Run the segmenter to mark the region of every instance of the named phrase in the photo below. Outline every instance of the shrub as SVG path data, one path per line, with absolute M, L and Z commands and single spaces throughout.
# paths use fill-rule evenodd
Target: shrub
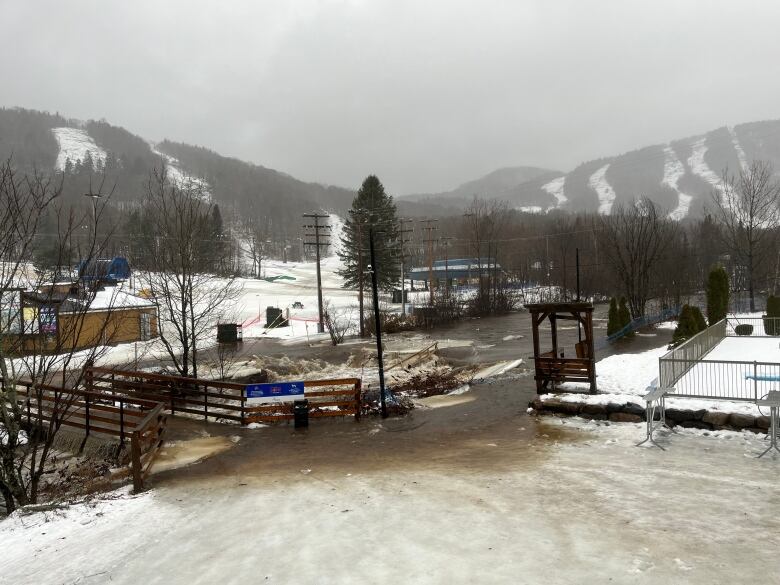
M 704 318 L 700 310 L 696 307 L 688 305 L 684 305 L 680 314 L 677 327 L 673 335 L 673 340 L 671 345 L 675 346 L 679 345 L 688 339 L 707 328 Z
M 709 324 L 710 325 L 725 318 L 727 314 L 728 310 L 730 292 L 729 287 L 728 275 L 725 269 L 720 265 L 711 270 L 708 277 L 706 293 L 707 301 L 707 313 Z
M 609 337 L 621 329 L 619 319 L 617 301 L 613 296 L 610 300 L 610 305 L 608 315 L 607 334 Z
M 766 307 L 766 314 L 763 318 L 765 334 L 774 336 L 780 335 L 780 297 L 770 295 L 767 300 Z
M 736 335 L 741 336 L 748 336 L 752 334 L 753 330 L 753 325 L 747 324 L 740 324 L 735 327 L 735 331 Z

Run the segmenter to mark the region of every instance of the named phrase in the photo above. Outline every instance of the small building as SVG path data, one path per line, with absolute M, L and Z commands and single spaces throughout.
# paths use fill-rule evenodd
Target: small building
M 415 282 L 424 282 L 424 288 L 428 288 L 429 279 L 433 281 L 434 288 L 443 287 L 448 280 L 451 286 L 478 284 L 480 280 L 498 275 L 503 277 L 503 268 L 492 258 L 456 258 L 454 259 L 434 260 L 432 270 L 427 266 L 411 268 L 406 274 L 406 278 L 411 281 L 413 290 Z
M 54 283 L 32 291 L 18 290 L 18 300 L 4 299 L 7 305 L 21 308 L 14 313 L 4 309 L 9 325 L 3 338 L 5 349 L 11 353 L 26 354 L 41 352 L 65 352 L 97 346 L 148 340 L 159 336 L 158 307 L 153 301 L 132 294 L 115 286 L 104 286 L 91 290 L 77 283 Z

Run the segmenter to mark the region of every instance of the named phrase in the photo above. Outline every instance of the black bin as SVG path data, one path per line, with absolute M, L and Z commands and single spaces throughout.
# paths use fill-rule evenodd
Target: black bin
M 308 427 L 309 417 L 309 405 L 308 400 L 304 399 L 305 400 L 297 400 L 293 402 L 294 428 L 304 428 Z

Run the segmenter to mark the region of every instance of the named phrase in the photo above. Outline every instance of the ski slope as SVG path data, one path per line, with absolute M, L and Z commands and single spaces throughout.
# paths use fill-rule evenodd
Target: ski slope
M 667 145 L 664 149 L 665 158 L 664 165 L 664 175 L 662 180 L 662 184 L 667 186 L 677 192 L 678 198 L 678 206 L 669 214 L 669 218 L 678 221 L 686 217 L 689 213 L 690 207 L 693 197 L 681 191 L 678 184 L 680 179 L 684 176 L 686 172 L 683 165 L 674 152 L 671 147 Z
M 185 172 L 181 167 L 180 161 L 175 157 L 168 155 L 157 149 L 155 144 L 150 142 L 149 145 L 153 153 L 161 158 L 166 168 L 168 174 L 168 178 L 178 185 L 200 191 L 207 201 L 211 200 L 210 186 L 204 179 L 192 176 Z
M 85 130 L 78 128 L 66 127 L 52 128 L 52 131 L 59 145 L 59 150 L 56 162 L 56 168 L 61 171 L 65 170 L 67 161 L 70 160 L 73 165 L 78 161 L 83 161 L 89 153 L 94 163 L 104 163 L 106 158 L 106 152 L 96 144 L 90 135 Z
M 542 189 L 555 198 L 556 202 L 555 208 L 561 208 L 569 200 L 565 195 L 564 188 L 566 177 L 562 176 L 551 181 L 543 185 Z
M 606 173 L 610 165 L 606 164 L 590 176 L 589 185 L 597 193 L 599 201 L 598 213 L 601 215 L 609 215 L 616 197 L 616 193 L 606 179 Z

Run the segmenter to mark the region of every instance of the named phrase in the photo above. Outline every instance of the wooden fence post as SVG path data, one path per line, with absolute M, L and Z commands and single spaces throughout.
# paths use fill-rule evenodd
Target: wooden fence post
M 135 492 L 139 492 L 143 490 L 143 471 L 141 467 L 141 439 L 139 431 L 134 431 L 131 436 L 131 461 L 133 481 L 133 487 Z
M 355 399 L 356 403 L 355 420 L 359 421 L 361 416 L 362 398 L 361 393 L 362 395 L 361 388 L 362 383 L 361 379 L 357 379 L 355 383 Z

